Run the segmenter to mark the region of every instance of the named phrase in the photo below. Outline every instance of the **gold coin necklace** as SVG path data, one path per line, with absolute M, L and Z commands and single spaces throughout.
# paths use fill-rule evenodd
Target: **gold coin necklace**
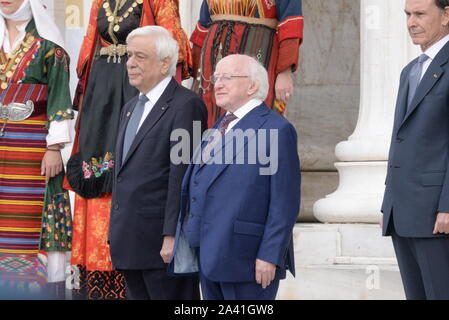
M 33 44 L 35 38 L 32 34 L 27 34 L 25 38 L 13 51 L 6 55 L 5 56 L 3 52 L 0 58 L 0 89 L 5 90 L 8 86 L 8 81 L 14 74 L 19 64 L 22 60 L 24 56 L 30 49 Z M 6 58 L 3 57 L 6 56 Z
M 120 29 L 120 23 L 128 17 L 135 9 L 139 5 L 143 3 L 143 0 L 135 0 L 127 10 L 120 16 L 118 16 L 118 13 L 123 7 L 126 4 L 127 0 L 117 0 L 114 11 L 112 11 L 111 6 L 109 0 L 106 0 L 103 5 L 103 7 L 105 10 L 108 22 L 109 22 L 109 30 L 117 33 Z M 112 36 L 113 40 L 116 38 Z M 113 32 L 109 32 L 110 34 Z

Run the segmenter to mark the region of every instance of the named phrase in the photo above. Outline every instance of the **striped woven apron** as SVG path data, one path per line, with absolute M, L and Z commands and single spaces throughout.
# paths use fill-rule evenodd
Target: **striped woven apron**
M 46 280 L 45 255 L 39 254 L 42 225 L 42 216 L 46 184 L 45 177 L 41 175 L 41 162 L 46 150 L 46 136 L 49 131 L 45 128 L 46 117 L 47 86 L 34 84 L 11 84 L 8 88 L 0 91 L 0 103 L 7 105 L 12 102 L 23 103 L 29 100 L 34 102 L 34 111 L 30 117 L 22 121 L 16 122 L 0 118 L 0 287 L 15 288 L 21 288 L 42 285 Z

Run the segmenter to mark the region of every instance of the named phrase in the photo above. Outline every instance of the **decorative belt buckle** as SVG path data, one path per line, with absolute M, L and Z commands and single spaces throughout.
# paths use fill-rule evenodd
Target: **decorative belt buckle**
M 31 116 L 34 110 L 34 104 L 32 101 L 28 100 L 25 104 L 19 103 L 11 103 L 8 105 L 2 105 L 0 102 L 0 118 L 16 122 L 25 120 L 26 119 Z

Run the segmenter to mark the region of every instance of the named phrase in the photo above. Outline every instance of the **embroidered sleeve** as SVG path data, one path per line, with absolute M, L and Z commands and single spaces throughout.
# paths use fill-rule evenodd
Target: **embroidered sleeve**
M 278 26 L 279 56 L 276 71 L 278 74 L 290 66 L 294 72 L 296 70 L 299 57 L 299 48 L 302 42 L 304 21 L 302 13 L 302 5 L 300 0 L 284 0 L 276 2 L 277 8 Z
M 276 66 L 276 75 L 283 71 L 290 67 L 294 73 L 296 71 L 299 63 L 299 55 L 300 39 L 296 38 L 291 39 L 287 39 L 281 42 L 279 48 L 279 53 L 278 60 Z
M 190 41 L 195 45 L 199 47 L 202 47 L 205 39 L 207 35 L 209 27 L 211 20 L 207 0 L 204 0 L 201 7 L 200 12 L 200 17 L 195 29 L 192 34 L 190 38 Z
M 192 56 L 190 47 L 187 36 L 181 26 L 178 3 L 177 0 L 154 0 L 152 3 L 152 7 L 156 24 L 167 29 L 177 41 L 179 46 L 179 53 L 178 62 L 183 64 L 183 78 L 185 79 L 189 77 L 192 66 Z
M 59 121 L 66 119 L 73 119 L 73 113 L 70 94 L 69 79 L 69 64 L 70 62 L 68 54 L 61 48 L 51 43 L 50 49 L 46 51 L 44 59 L 44 71 L 47 75 L 48 85 L 47 119 L 49 122 L 54 120 Z
M 77 73 L 79 78 L 83 77 L 86 71 L 86 67 L 90 59 L 92 59 L 93 50 L 92 50 L 95 45 L 98 30 L 97 29 L 97 17 L 99 9 L 103 0 L 94 0 L 91 8 L 89 20 L 89 25 L 87 29 L 86 35 L 84 37 L 82 45 L 80 51 L 77 66 Z

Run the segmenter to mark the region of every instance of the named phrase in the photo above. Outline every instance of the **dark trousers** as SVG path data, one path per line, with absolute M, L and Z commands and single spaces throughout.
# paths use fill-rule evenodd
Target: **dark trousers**
M 198 277 L 189 276 L 183 277 L 171 277 L 167 275 L 166 269 L 157 269 L 155 270 L 120 270 L 124 276 L 126 284 L 126 290 L 128 299 L 133 300 L 200 300 L 199 282 Z
M 234 283 L 222 282 L 216 282 L 208 280 L 200 271 L 200 281 L 202 294 L 204 300 L 275 300 L 279 285 L 279 280 L 275 280 L 264 290 L 261 285 L 257 284 L 255 280 L 252 282 L 238 282 Z
M 388 227 L 391 232 L 394 247 L 399 266 L 401 276 L 407 300 L 432 300 L 449 299 L 449 238 L 408 238 L 399 236 L 396 232 L 394 227 L 393 218 L 391 218 Z

